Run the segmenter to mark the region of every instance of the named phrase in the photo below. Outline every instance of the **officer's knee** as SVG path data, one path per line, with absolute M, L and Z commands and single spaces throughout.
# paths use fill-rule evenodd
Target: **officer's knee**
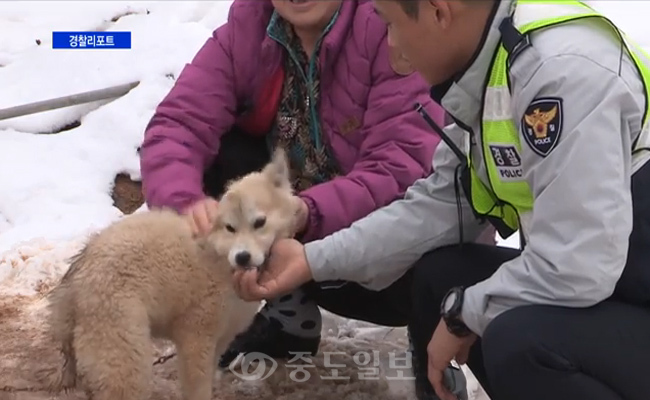
M 454 282 L 458 273 L 456 269 L 460 255 L 460 248 L 457 246 L 445 246 L 427 253 L 413 265 L 413 295 L 417 298 L 423 298 L 422 294 L 426 294 L 425 298 L 431 298 L 442 299 L 451 287 L 454 286 Z

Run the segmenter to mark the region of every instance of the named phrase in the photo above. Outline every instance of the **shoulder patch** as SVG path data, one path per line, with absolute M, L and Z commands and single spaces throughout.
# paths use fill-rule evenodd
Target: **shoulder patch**
M 535 98 L 527 108 L 522 119 L 521 124 L 524 138 L 533 151 L 540 156 L 545 157 L 557 146 L 562 132 L 563 110 L 562 98 L 552 97 Z
M 402 53 L 397 47 L 393 46 L 389 46 L 389 60 L 391 67 L 396 74 L 400 75 L 405 76 L 409 75 L 415 71 L 410 62 L 404 57 Z

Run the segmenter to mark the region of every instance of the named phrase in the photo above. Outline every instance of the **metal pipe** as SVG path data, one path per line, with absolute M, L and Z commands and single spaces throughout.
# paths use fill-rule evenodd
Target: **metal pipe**
M 0 120 L 4 120 L 21 116 L 77 105 L 103 100 L 120 97 L 126 94 L 135 87 L 139 85 L 139 81 L 129 83 L 110 87 L 46 100 L 12 107 L 4 109 L 0 109 Z

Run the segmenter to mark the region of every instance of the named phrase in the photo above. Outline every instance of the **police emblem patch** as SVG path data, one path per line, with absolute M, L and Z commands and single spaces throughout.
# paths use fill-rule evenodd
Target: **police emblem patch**
M 521 122 L 524 138 L 534 152 L 542 157 L 546 157 L 557 145 L 561 136 L 563 115 L 562 114 L 562 99 L 549 97 L 534 99 L 526 110 Z

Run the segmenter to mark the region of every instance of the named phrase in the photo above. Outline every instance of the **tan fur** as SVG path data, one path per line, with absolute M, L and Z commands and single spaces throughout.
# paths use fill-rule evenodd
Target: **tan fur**
M 50 296 L 50 328 L 52 336 L 61 346 L 65 361 L 62 372 L 51 378 L 52 390 L 68 389 L 80 384 L 93 400 L 147 400 L 151 394 L 152 374 L 152 337 L 169 339 L 176 345 L 181 385 L 185 400 L 209 400 L 212 395 L 212 381 L 218 359 L 235 335 L 247 327 L 259 307 L 259 302 L 247 303 L 237 297 L 232 287 L 231 272 L 234 265 L 234 252 L 245 250 L 251 254 L 251 267 L 261 267 L 272 243 L 278 238 L 291 236 L 294 228 L 297 204 L 292 195 L 284 153 L 276 152 L 273 161 L 261 172 L 251 174 L 231 184 L 220 202 L 217 220 L 210 235 L 204 239 L 193 239 L 188 223 L 173 211 L 152 211 L 128 216 L 108 227 L 90 239 L 84 249 L 73 259 L 69 270 Z M 254 228 L 255 220 L 266 218 L 264 226 Z

